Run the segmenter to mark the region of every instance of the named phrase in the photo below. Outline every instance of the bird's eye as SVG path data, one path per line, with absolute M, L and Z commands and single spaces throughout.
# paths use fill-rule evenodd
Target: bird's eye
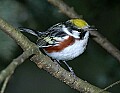
M 78 29 L 78 32 L 83 32 L 83 30 L 82 29 Z

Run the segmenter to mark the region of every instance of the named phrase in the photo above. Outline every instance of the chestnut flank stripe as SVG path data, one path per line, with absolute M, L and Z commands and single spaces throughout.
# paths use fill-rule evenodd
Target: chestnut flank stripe
M 44 48 L 44 50 L 45 50 L 49 53 L 54 52 L 58 52 L 62 50 L 70 45 L 72 45 L 75 41 L 74 37 L 70 36 L 69 36 L 67 40 L 66 38 L 63 42 L 59 42 L 61 43 L 57 46 L 52 46 Z

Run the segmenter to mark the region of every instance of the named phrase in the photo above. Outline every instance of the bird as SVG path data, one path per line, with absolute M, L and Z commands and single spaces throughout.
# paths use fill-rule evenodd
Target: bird
M 64 62 L 66 66 L 67 66 L 70 71 L 70 72 L 74 74 L 72 67 L 70 67 L 66 61 L 72 60 L 82 54 L 85 50 L 88 42 L 89 36 L 90 31 L 95 29 L 91 27 L 93 26 L 88 25 L 88 24 L 85 20 L 78 18 L 74 18 L 63 22 L 60 22 L 52 26 L 45 31 L 37 31 L 32 29 L 26 28 L 20 28 L 18 29 L 22 32 L 26 32 L 33 35 L 37 37 L 37 39 L 36 43 L 39 48 L 43 49 L 43 50 L 47 56 L 48 55 L 51 58 L 59 63 L 60 61 Z

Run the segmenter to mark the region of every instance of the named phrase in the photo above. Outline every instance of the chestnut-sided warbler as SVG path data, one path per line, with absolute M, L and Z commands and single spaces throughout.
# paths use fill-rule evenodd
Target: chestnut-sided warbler
M 69 66 L 66 62 L 66 61 L 71 60 L 75 58 L 80 55 L 85 51 L 89 36 L 89 31 L 91 30 L 95 30 L 91 28 L 92 27 L 88 25 L 84 20 L 77 18 L 75 19 L 71 19 L 67 21 L 58 23 L 49 28 L 47 31 L 43 31 L 43 32 L 33 30 L 25 28 L 20 28 L 20 31 L 26 32 L 36 36 L 38 37 L 37 44 L 40 47 L 38 48 L 42 48 L 47 55 L 53 59 L 58 60 L 56 61 L 60 61 L 60 60 L 64 62 L 72 73 L 73 71 L 71 67 L 69 67 Z

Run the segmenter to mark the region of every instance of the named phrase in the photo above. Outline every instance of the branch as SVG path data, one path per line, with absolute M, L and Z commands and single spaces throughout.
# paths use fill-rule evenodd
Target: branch
M 107 51 L 113 56 L 120 62 L 120 51 L 113 45 L 104 37 L 98 32 L 96 31 L 90 31 L 90 34 L 96 37 L 92 39 L 95 41 Z M 80 16 L 75 12 L 73 8 L 70 7 L 61 0 L 48 0 L 48 2 L 49 2 L 55 6 L 58 7 L 61 12 L 71 18 L 81 18 L 81 16 Z
M 0 82 L 1 84 L 3 80 L 10 75 L 12 75 L 14 72 L 17 66 L 24 62 L 28 57 L 29 59 L 29 56 L 33 55 L 35 51 L 35 50 L 28 49 L 30 50 L 25 50 L 27 51 L 23 52 L 23 54 L 22 54 L 17 58 L 12 61 L 5 69 L 0 72 Z
M 73 75 L 69 72 L 64 69 L 58 64 L 56 63 L 58 62 L 52 62 L 48 56 L 46 60 L 49 60 L 47 61 L 43 61 L 46 59 L 42 58 L 41 60 L 39 53 L 38 55 L 35 55 L 34 58 L 33 56 L 31 60 L 35 62 L 39 68 L 42 68 L 51 74 L 55 77 L 62 81 L 68 85 L 72 88 L 73 88 L 81 92 L 82 93 L 98 93 L 102 91 L 103 90 L 99 88 L 93 85 L 92 85 L 86 81 L 84 81 L 76 76 Z M 104 91 L 101 93 L 108 93 L 110 92 Z
M 39 51 L 37 46 L 30 41 L 23 35 L 18 31 L 20 30 L 15 29 L 10 25 L 4 21 L 5 20 L 0 19 L 0 27 L 1 29 L 12 37 L 24 50 L 24 51 L 31 49 L 32 49 L 32 52 L 35 47 L 36 52 L 32 53 L 35 54 L 32 58 L 31 60 L 32 60 L 37 64 L 39 68 L 42 68 L 51 74 L 55 77 L 62 81 L 71 87 L 83 93 L 98 93 L 103 90 L 99 88 L 88 83 L 89 82 L 84 81 L 76 76 L 71 75 L 71 73 L 62 68 L 60 65 L 54 62 L 52 62 L 50 58 L 44 55 Z M 12 73 L 11 72 L 11 69 L 14 69 L 12 71 L 14 71 L 16 67 L 17 67 L 19 63 L 17 63 L 16 65 L 16 61 L 17 62 L 20 62 L 20 64 L 25 60 L 28 56 L 24 58 L 20 58 L 21 59 L 22 59 L 21 61 L 17 60 L 18 61 L 14 60 L 15 61 L 11 63 L 12 65 L 13 64 L 13 66 L 13 68 L 10 67 L 12 67 L 12 66 L 9 65 L 8 68 L 10 68 L 12 68 L 7 71 L 8 73 Z M 106 91 L 105 91 L 102 93 L 110 93 Z M 4 76 L 4 78 L 6 77 L 8 76 Z M 1 78 L 1 73 L 0 76 Z M 1 81 L 3 80 L 2 78 Z M 25 53 L 27 52 L 23 52 Z M 26 56 L 25 54 L 24 56 Z M 14 63 L 15 62 L 15 64 L 14 64 L 13 63 Z M 19 56 L 18 58 L 19 59 Z
M 18 44 L 19 45 L 21 46 L 23 50 L 26 50 L 32 47 L 36 47 L 37 46 L 33 43 L 26 37 L 18 30 L 16 29 L 12 26 L 6 22 L 2 19 L 0 17 L 0 29 L 1 29 L 7 34 L 11 37 L 14 38 L 14 39 Z
M 102 90 L 100 93 L 104 93 L 102 92 L 105 91 L 114 86 L 118 84 L 120 84 L 120 80 L 117 81 L 111 84 Z
M 91 31 L 91 35 L 92 35 L 97 37 L 92 39 L 95 41 L 101 46 L 108 52 L 113 56 L 120 62 L 120 51 L 112 44 L 103 36 L 98 32 L 96 31 Z
M 6 78 L 1 89 L 0 93 L 4 93 L 9 80 L 11 76 L 10 74 L 7 78 L 6 76 Z

